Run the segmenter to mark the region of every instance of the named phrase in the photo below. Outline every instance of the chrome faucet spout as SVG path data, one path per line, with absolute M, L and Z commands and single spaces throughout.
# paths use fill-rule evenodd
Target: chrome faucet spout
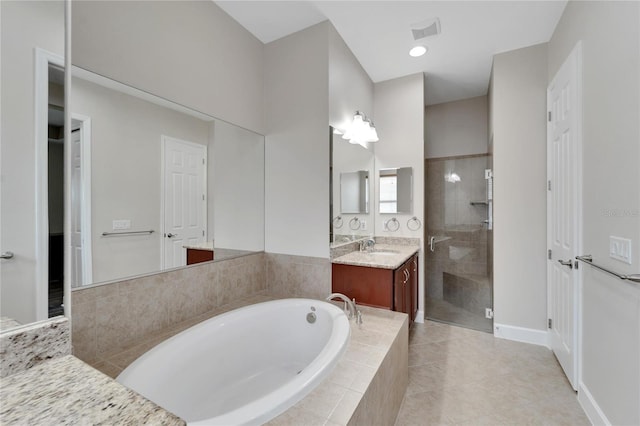
M 369 252 L 372 251 L 375 245 L 375 240 L 371 239 L 368 239 L 360 241 L 360 252 L 365 251 Z
M 341 293 L 332 293 L 324 300 L 329 301 L 337 298 L 345 302 L 345 305 L 347 305 L 349 312 L 348 318 L 350 319 L 355 318 L 358 324 L 362 324 L 362 317 L 361 312 L 357 308 L 355 301 L 355 297 L 352 301 L 345 295 Z

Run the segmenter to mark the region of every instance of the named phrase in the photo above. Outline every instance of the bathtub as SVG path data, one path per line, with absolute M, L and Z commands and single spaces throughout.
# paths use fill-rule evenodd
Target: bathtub
M 248 306 L 214 317 L 190 328 L 158 345 L 137 359 L 117 377 L 117 381 L 184 419 L 190 425 L 224 425 L 261 424 L 279 415 L 304 397 L 330 373 L 347 347 L 350 335 L 349 321 L 341 309 L 330 303 L 308 299 L 282 299 Z

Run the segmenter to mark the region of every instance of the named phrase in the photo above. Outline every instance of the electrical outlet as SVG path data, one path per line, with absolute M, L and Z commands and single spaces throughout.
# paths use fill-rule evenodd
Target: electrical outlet
M 126 230 L 131 229 L 131 221 L 129 220 L 113 220 L 112 225 L 112 229 L 115 230 Z
M 632 264 L 631 241 L 632 240 L 614 236 L 610 236 L 609 256 L 614 259 L 630 264 Z

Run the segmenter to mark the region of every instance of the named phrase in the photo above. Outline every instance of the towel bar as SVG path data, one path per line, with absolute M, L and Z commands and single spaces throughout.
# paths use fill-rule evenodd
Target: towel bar
M 585 255 L 581 256 L 576 256 L 576 259 L 583 262 L 588 264 L 598 269 L 616 277 L 620 279 L 625 280 L 631 281 L 635 283 L 640 283 L 640 274 L 633 274 L 627 275 L 619 274 L 608 269 L 593 263 L 593 259 L 591 255 Z

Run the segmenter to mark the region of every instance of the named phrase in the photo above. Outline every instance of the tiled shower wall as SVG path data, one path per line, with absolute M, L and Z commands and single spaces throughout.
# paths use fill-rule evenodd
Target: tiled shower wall
M 429 298 L 443 299 L 443 273 L 457 274 L 463 276 L 485 277 L 489 275 L 491 266 L 491 256 L 487 228 L 482 222 L 487 219 L 487 205 L 470 203 L 486 201 L 486 182 L 484 178 L 484 171 L 489 165 L 490 158 L 487 154 L 439 159 L 428 159 L 427 164 L 427 180 L 428 184 L 427 199 L 427 228 L 429 236 L 447 237 L 435 244 L 435 251 L 427 254 L 427 294 Z
M 276 254 L 258 253 L 251 255 L 218 262 L 206 263 L 144 277 L 78 290 L 72 291 L 72 334 L 73 354 L 88 363 L 95 363 L 112 355 L 123 351 L 171 327 L 233 302 L 238 299 L 260 293 L 278 297 L 303 297 L 323 299 L 329 295 L 331 290 L 330 274 L 331 266 L 329 259 Z

